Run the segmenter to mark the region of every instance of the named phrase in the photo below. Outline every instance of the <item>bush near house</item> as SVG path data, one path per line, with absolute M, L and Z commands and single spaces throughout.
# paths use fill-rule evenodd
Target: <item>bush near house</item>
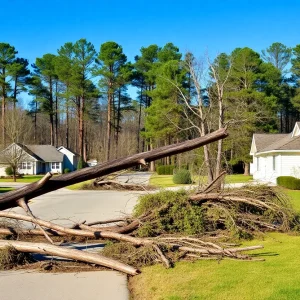
M 189 170 L 183 169 L 178 169 L 180 170 L 176 170 L 173 176 L 173 182 L 176 184 L 190 184 L 192 183 L 191 174 Z
M 277 179 L 277 185 L 293 190 L 300 190 L 300 179 L 296 178 L 292 176 L 279 176 Z
M 173 173 L 175 166 L 173 165 L 161 165 L 157 167 L 157 174 L 160 175 L 173 175 Z
M 11 166 L 9 166 L 5 168 L 5 171 L 6 175 L 10 176 L 13 175 L 13 170 Z

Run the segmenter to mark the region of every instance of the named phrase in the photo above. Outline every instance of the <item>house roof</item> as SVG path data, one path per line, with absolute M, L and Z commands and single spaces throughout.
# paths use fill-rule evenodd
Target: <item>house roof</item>
M 277 143 L 277 142 L 282 140 L 282 139 L 287 137 L 291 135 L 289 134 L 254 134 L 253 136 L 255 143 L 257 153 L 258 152 L 269 151 L 263 149 L 268 148 L 272 145 Z M 273 148 L 272 150 L 274 150 Z
M 56 149 L 59 151 L 62 149 L 65 149 L 69 151 L 71 153 L 76 156 L 79 156 L 79 154 L 71 150 L 71 149 L 64 146 L 61 146 Z
M 267 152 L 272 151 L 300 151 L 300 122 L 296 122 L 292 133 L 286 134 L 253 134 L 253 142 L 254 146 L 252 145 L 251 153 Z
M 63 154 L 57 150 L 54 146 L 48 145 L 25 145 L 25 149 L 26 148 L 32 153 L 33 153 L 38 160 L 46 162 L 62 162 L 63 160 Z

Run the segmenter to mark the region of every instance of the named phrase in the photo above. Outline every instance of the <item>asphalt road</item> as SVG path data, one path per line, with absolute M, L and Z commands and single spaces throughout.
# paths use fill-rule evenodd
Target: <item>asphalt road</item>
M 77 300 L 87 299 L 91 300 L 106 299 L 122 300 L 129 299 L 129 294 L 127 286 L 127 276 L 118 272 L 108 271 L 81 273 L 55 274 L 47 274 L 20 272 L 0 272 L 0 280 L 1 300 L 38 300 L 43 299 L 47 300 L 68 299 Z M 131 213 L 138 197 L 142 192 L 95 191 L 73 191 L 65 189 L 61 189 L 38 197 L 31 200 L 30 206 L 34 214 L 40 218 L 47 220 L 51 220 L 56 223 L 67 226 L 85 220 L 89 222 L 108 219 L 126 215 Z M 99 251 L 100 245 L 95 244 L 92 249 L 85 249 L 88 251 Z M 13 211 L 24 214 L 24 211 L 20 208 L 14 208 Z M 78 245 L 84 249 L 87 245 Z M 5 186 L 12 186 L 10 183 Z

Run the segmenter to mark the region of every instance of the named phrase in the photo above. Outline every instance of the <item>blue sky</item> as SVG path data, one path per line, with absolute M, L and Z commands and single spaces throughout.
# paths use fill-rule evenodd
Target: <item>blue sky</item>
M 260 0 L 197 0 L 180 1 L 174 0 L 130 1 L 80 0 L 1 0 L 0 21 L 0 42 L 7 42 L 14 46 L 19 52 L 19 56 L 29 59 L 32 64 L 36 57 L 40 57 L 46 53 L 56 53 L 57 49 L 65 43 L 70 41 L 74 42 L 80 38 L 84 38 L 93 43 L 97 51 L 102 43 L 109 41 L 114 41 L 122 45 L 125 53 L 129 60 L 133 60 L 134 56 L 138 54 L 141 47 L 156 44 L 162 46 L 168 42 L 172 42 L 179 47 L 182 52 L 192 51 L 196 56 L 200 56 L 207 52 L 212 57 L 221 52 L 231 52 L 234 48 L 247 46 L 259 52 L 269 46 L 274 42 L 280 42 L 291 47 L 300 44 L 300 1 Z

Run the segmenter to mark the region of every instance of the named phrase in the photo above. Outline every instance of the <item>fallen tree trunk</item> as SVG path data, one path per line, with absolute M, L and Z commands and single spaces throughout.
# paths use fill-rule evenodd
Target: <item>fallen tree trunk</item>
M 168 156 L 189 151 L 224 138 L 228 135 L 225 128 L 216 131 L 205 136 L 190 140 L 180 143 L 162 147 L 146 152 L 136 154 L 131 156 L 113 160 L 96 166 L 82 169 L 70 173 L 55 177 L 41 184 L 33 183 L 26 186 L 20 189 L 5 193 L 6 194 L 0 197 L 0 210 L 2 210 L 18 206 L 17 201 L 22 198 L 27 202 L 32 198 L 42 195 L 47 193 L 73 184 L 92 179 L 125 169 L 159 159 Z
M 33 253 L 37 253 L 47 255 L 52 255 L 84 262 L 91 263 L 106 267 L 123 272 L 130 275 L 136 275 L 140 273 L 139 270 L 128 265 L 120 262 L 113 259 L 108 258 L 99 254 L 91 253 L 75 249 L 65 248 L 61 246 L 56 246 L 48 244 L 42 243 L 37 243 L 16 241 L 12 241 L 0 240 L 0 249 L 8 247 L 12 247 L 21 252 Z

